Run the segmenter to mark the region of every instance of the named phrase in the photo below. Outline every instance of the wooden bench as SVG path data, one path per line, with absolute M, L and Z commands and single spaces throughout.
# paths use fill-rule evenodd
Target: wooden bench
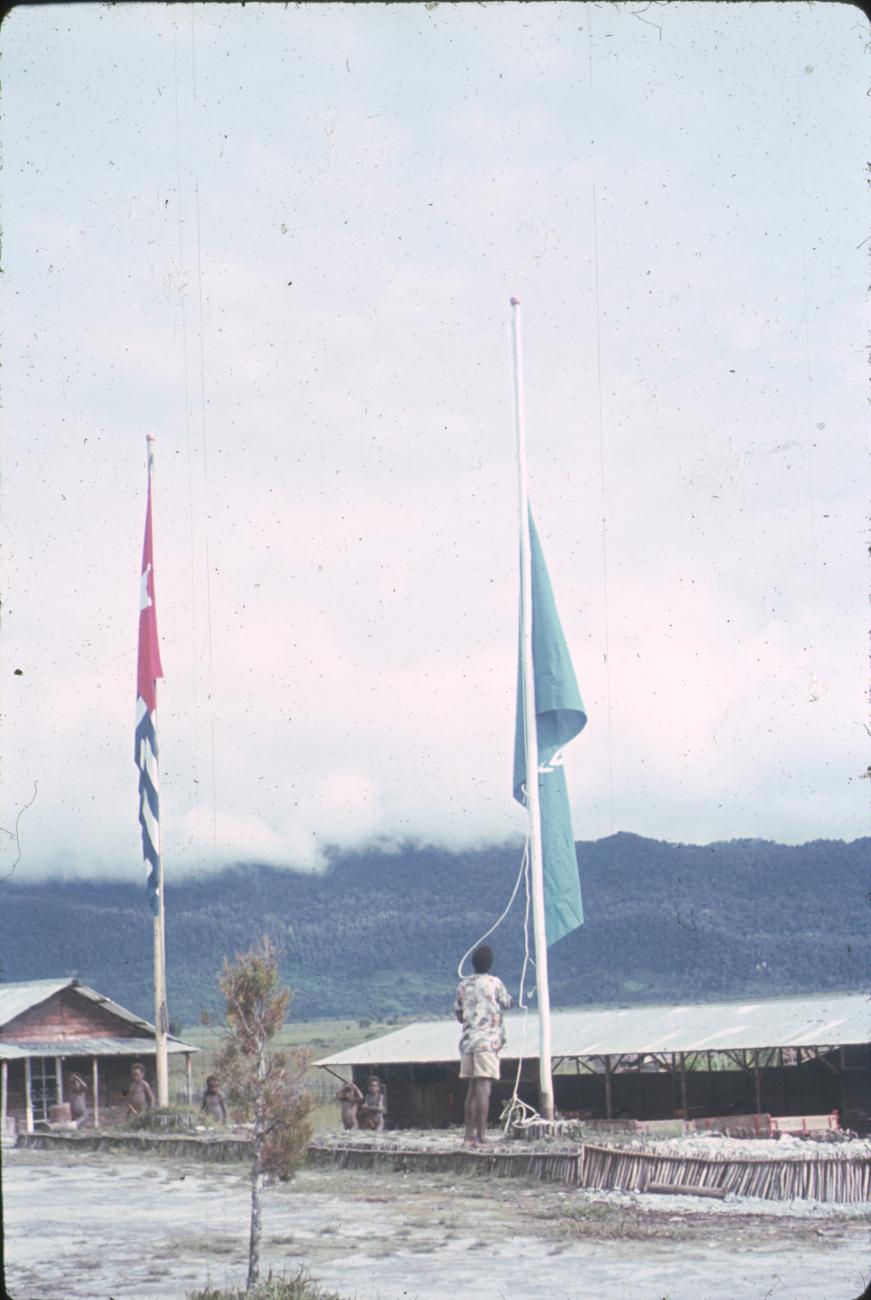
M 840 1131 L 839 1113 L 833 1110 L 831 1113 L 819 1115 L 775 1117 L 770 1117 L 771 1132 L 791 1135 L 816 1131 Z

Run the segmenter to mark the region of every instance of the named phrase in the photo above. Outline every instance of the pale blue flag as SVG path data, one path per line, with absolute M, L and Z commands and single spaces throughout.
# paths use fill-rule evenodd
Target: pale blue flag
M 532 630 L 538 752 L 546 937 L 549 946 L 583 923 L 580 883 L 565 776 L 562 764 L 562 748 L 584 728 L 587 718 L 560 623 L 538 535 L 530 512 L 529 518 L 532 584 Z M 526 806 L 525 730 L 521 668 L 519 663 L 514 766 L 514 797 Z

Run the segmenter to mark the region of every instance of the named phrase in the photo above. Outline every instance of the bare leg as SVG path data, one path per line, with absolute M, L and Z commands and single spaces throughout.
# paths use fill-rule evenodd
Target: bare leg
M 478 1141 L 482 1143 L 486 1142 L 486 1131 L 489 1108 L 492 1080 L 488 1078 L 478 1078 L 476 1081 L 475 1108 L 474 1114 L 475 1120 L 475 1128 Z
M 464 1114 L 465 1120 L 465 1127 L 464 1142 L 468 1144 L 475 1142 L 476 1116 L 476 1087 L 478 1080 L 470 1077 L 467 1081 L 467 1089 Z

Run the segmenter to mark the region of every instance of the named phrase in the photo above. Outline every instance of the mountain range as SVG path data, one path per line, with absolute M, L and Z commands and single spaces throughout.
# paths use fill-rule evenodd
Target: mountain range
M 586 923 L 549 950 L 551 995 L 554 1006 L 767 996 L 869 988 L 868 931 L 870 837 L 850 842 L 823 840 L 792 846 L 745 838 L 706 845 L 676 844 L 621 833 L 577 845 Z M 166 882 L 167 966 L 170 1013 L 179 1028 L 222 1013 L 216 981 L 222 962 L 268 933 L 282 948 L 283 974 L 296 991 L 295 1018 L 352 1017 L 357 1019 L 442 1014 L 450 1009 L 460 956 L 492 926 L 507 903 L 519 872 L 521 848 L 511 843 L 459 853 L 410 843 L 393 852 L 376 847 L 332 854 L 324 872 L 314 874 L 250 863 Z M 4 982 L 72 975 L 152 1020 L 151 919 L 141 881 L 48 880 L 28 885 L 13 878 L 0 886 L 0 977 Z M 497 971 L 515 993 L 525 952 L 522 887 L 508 916 L 491 938 Z

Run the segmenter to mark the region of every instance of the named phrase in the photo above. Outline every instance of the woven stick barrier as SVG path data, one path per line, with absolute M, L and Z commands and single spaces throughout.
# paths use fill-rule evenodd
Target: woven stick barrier
M 633 1150 L 586 1145 L 583 1149 L 579 1181 L 582 1187 L 601 1189 L 645 1191 L 651 1183 L 678 1183 L 700 1188 L 717 1188 L 738 1195 L 776 1200 L 809 1199 L 842 1203 L 856 1203 L 871 1200 L 871 1156 L 838 1155 L 831 1153 L 791 1159 L 772 1157 L 752 1159 L 667 1155 L 651 1151 Z
M 494 1177 L 522 1177 L 544 1181 L 578 1184 L 581 1151 L 565 1153 L 529 1152 L 469 1151 L 461 1149 L 450 1151 L 423 1151 L 373 1146 L 336 1146 L 313 1143 L 308 1148 L 307 1163 L 317 1165 L 332 1165 L 340 1168 L 387 1169 L 396 1171 L 473 1173 Z

